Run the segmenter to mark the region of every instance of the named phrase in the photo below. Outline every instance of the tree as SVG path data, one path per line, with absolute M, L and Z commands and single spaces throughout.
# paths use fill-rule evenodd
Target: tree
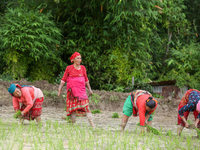
M 57 70 L 56 66 L 59 66 L 62 61 L 58 57 L 60 53 L 59 49 L 59 45 L 61 37 L 62 36 L 60 30 L 56 26 L 54 22 L 50 20 L 52 14 L 48 13 L 44 14 L 39 7 L 35 10 L 28 10 L 23 2 L 19 4 L 21 5 L 16 8 L 8 8 L 6 13 L 1 19 L 0 37 L 2 41 L 1 46 L 5 49 L 1 51 L 0 55 L 6 63 L 5 73 L 11 73 L 14 78 L 18 79 L 22 77 L 27 77 L 31 76 L 33 80 L 37 80 L 41 79 L 52 80 L 53 72 Z

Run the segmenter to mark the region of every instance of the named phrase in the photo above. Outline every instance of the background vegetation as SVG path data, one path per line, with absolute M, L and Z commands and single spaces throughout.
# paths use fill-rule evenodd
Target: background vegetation
M 187 85 L 191 88 L 200 89 L 200 52 L 199 48 L 200 20 L 200 1 L 196 0 L 191 1 L 187 0 L 137 0 L 133 1 L 123 0 L 78 0 L 74 1 L 70 0 L 0 0 L 0 69 L 1 79 L 16 79 L 25 78 L 30 81 L 39 80 L 47 80 L 52 83 L 59 83 L 66 67 L 71 64 L 69 58 L 76 51 L 81 53 L 83 60 L 82 64 L 86 66 L 90 83 L 93 89 L 123 91 L 132 84 L 132 75 L 135 79 L 135 83 L 142 83 L 151 81 L 176 80 L 179 87 Z

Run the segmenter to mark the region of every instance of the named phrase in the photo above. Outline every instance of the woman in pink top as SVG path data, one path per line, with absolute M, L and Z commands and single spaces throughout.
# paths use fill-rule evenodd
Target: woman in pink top
M 135 117 L 139 116 L 140 121 L 141 133 L 144 133 L 144 130 L 145 124 L 150 125 L 151 125 L 153 119 L 153 115 L 152 114 L 156 108 L 157 106 L 157 102 L 152 96 L 149 92 L 142 90 L 136 90 L 131 93 L 130 94 L 127 98 L 124 104 L 123 109 L 123 114 L 124 114 L 122 118 L 121 125 L 121 131 L 124 131 L 126 125 L 130 116 L 132 115 Z
M 89 95 L 93 93 L 90 86 L 86 71 L 86 68 L 82 65 L 79 64 L 82 62 L 80 53 L 76 52 L 70 57 L 71 62 L 75 64 L 71 65 L 69 65 L 66 69 L 64 74 L 61 80 L 58 91 L 58 97 L 60 97 L 61 93 L 61 91 L 65 83 L 67 82 L 67 91 L 66 108 L 67 116 L 71 116 L 72 123 L 75 123 L 76 121 L 76 114 L 86 114 L 87 117 L 92 127 L 95 128 L 92 118 L 92 115 L 89 108 L 89 102 L 88 97 L 86 93 L 86 86 L 85 88 L 86 85 L 89 91 Z
M 13 106 L 16 113 L 19 109 L 21 112 L 20 122 L 23 123 L 24 119 L 31 120 L 37 119 L 35 120 L 38 122 L 42 121 L 41 120 L 42 105 L 43 103 L 44 97 L 42 92 L 40 89 L 33 86 L 29 86 L 25 85 L 21 86 L 17 84 L 11 84 L 9 88 L 8 87 L 8 91 L 13 97 Z M 19 103 L 22 103 L 21 108 L 19 104 Z

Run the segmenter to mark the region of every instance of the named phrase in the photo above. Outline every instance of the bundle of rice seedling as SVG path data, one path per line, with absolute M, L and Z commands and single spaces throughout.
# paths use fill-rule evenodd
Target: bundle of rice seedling
M 21 111 L 18 110 L 13 116 L 16 120 L 21 114 Z
M 156 129 L 148 125 L 146 125 L 146 126 L 148 130 L 156 135 L 161 135 L 161 133 Z
M 148 130 L 156 135 L 161 135 L 161 133 L 156 129 L 146 124 L 145 123 L 145 128 L 146 126 Z M 136 124 L 139 126 L 140 124 L 141 123 Z
M 102 112 L 98 109 L 94 110 L 91 111 L 92 114 L 100 113 Z

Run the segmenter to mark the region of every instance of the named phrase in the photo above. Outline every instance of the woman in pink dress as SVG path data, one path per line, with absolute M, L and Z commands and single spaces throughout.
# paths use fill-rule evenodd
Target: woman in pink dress
M 89 108 L 89 102 L 88 97 L 86 93 L 86 87 L 84 86 L 87 86 L 90 95 L 93 93 L 90 86 L 86 71 L 86 69 L 83 65 L 79 65 L 82 61 L 80 53 L 76 52 L 70 57 L 70 59 L 73 64 L 68 66 L 66 69 L 64 74 L 61 80 L 58 91 L 58 97 L 60 97 L 62 88 L 64 85 L 66 81 L 67 83 L 67 91 L 66 108 L 67 116 L 71 116 L 72 123 L 75 123 L 76 121 L 76 114 L 86 114 L 87 117 L 92 127 L 95 128 L 95 126 L 92 119 L 92 116 L 91 112 Z

